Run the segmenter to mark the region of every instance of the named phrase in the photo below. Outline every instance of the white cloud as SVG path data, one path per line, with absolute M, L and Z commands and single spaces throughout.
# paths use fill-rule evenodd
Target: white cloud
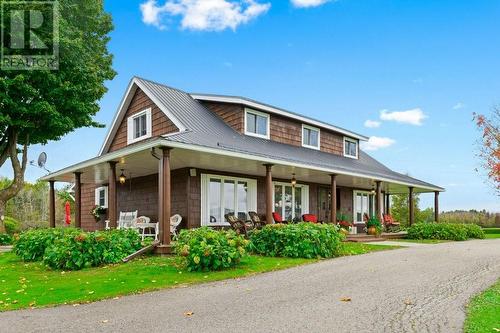
M 367 142 L 362 142 L 361 144 L 361 148 L 367 151 L 374 151 L 380 149 L 389 147 L 394 144 L 396 143 L 396 141 L 390 138 L 385 137 L 381 137 L 371 136 Z
M 364 122 L 364 126 L 368 128 L 376 128 L 380 127 L 381 123 L 380 121 L 368 120 L 367 120 Z
M 419 108 L 403 111 L 393 111 L 391 112 L 387 110 L 380 110 L 380 120 L 391 121 L 419 126 L 423 124 L 423 120 L 428 117 L 428 116 L 423 113 L 423 111 Z
M 177 16 L 181 16 L 181 28 L 191 30 L 221 31 L 229 28 L 235 30 L 239 25 L 247 23 L 251 20 L 267 12 L 272 4 L 268 3 L 260 3 L 253 0 L 166 0 L 163 5 L 158 5 L 157 0 L 148 0 L 140 5 L 140 9 L 142 13 L 142 19 L 145 24 L 155 26 L 160 29 L 165 29 L 166 27 L 163 22 L 165 16 L 173 17 Z
M 454 110 L 456 110 L 461 109 L 466 107 L 466 105 L 464 103 L 460 102 L 456 103 L 452 108 Z
M 312 7 L 316 7 L 325 4 L 325 3 L 331 1 L 329 0 L 291 0 L 292 4 L 296 7 L 301 8 Z

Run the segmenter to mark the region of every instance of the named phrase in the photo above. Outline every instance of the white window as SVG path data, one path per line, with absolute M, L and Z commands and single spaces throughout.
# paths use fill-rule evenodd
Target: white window
M 358 157 L 358 142 L 357 140 L 345 137 L 344 138 L 344 156 L 357 159 Z
M 320 149 L 320 130 L 317 128 L 313 127 L 303 124 L 302 127 L 302 146 L 315 149 Z
M 95 205 L 102 206 L 100 207 L 107 208 L 108 206 L 108 188 L 107 186 L 103 186 L 95 189 Z
M 127 120 L 127 143 L 129 144 L 151 137 L 152 133 L 151 108 L 150 108 L 130 116 Z
M 283 220 L 288 221 L 295 219 L 301 219 L 302 215 L 308 213 L 309 209 L 309 185 L 296 184 L 294 188 L 290 183 L 284 183 L 274 182 L 273 211 L 280 214 Z
M 201 175 L 202 188 L 201 197 L 202 225 L 221 226 L 229 225 L 224 216 L 229 213 L 236 216 L 244 221 L 249 220 L 248 211 L 257 211 L 257 181 L 253 179 L 231 177 L 205 174 Z
M 270 119 L 268 114 L 264 113 L 251 109 L 245 108 L 245 134 L 247 135 L 259 137 L 269 139 L 270 137 Z
M 354 191 L 354 214 L 353 218 L 355 223 L 364 223 L 367 215 L 368 218 L 374 215 L 374 199 L 375 195 L 369 192 L 359 191 Z

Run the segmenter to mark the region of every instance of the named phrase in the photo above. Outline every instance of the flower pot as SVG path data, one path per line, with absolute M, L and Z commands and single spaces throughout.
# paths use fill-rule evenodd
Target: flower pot
M 377 229 L 374 227 L 369 227 L 367 230 L 367 234 L 370 235 L 376 236 L 377 234 Z
M 349 231 L 343 228 L 340 228 L 340 232 L 344 234 L 344 235 L 348 235 L 349 233 Z

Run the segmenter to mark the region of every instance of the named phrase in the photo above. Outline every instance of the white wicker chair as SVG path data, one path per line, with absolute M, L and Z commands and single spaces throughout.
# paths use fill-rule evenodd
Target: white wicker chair
M 117 222 L 117 229 L 124 229 L 131 228 L 134 220 L 137 218 L 138 211 L 136 210 L 137 211 L 127 212 L 120 212 L 119 216 L 119 220 Z M 105 222 L 105 230 L 109 230 L 110 228 L 109 224 L 110 222 L 111 221 L 107 220 Z
M 145 216 L 140 216 L 134 220 L 134 225 L 135 227 L 138 231 L 141 236 L 142 240 L 144 240 L 146 236 L 147 237 L 152 237 L 156 240 L 158 240 L 159 236 L 159 222 L 153 223 L 150 222 L 150 218 Z
M 181 215 L 177 214 L 174 214 L 170 219 L 170 232 L 174 238 L 178 236 L 177 229 L 182 221 L 182 219 Z

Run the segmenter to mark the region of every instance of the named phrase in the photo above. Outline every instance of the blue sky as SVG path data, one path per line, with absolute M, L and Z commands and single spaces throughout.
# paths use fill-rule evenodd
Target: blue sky
M 115 29 L 111 35 L 110 50 L 115 55 L 114 67 L 118 73 L 114 81 L 107 83 L 109 91 L 102 100 L 97 120 L 109 124 L 130 78 L 135 75 L 158 81 L 187 91 L 243 95 L 335 124 L 379 139 L 373 142 L 382 148 L 368 152 L 393 169 L 444 187 L 448 190 L 441 196 L 441 209 L 484 209 L 500 211 L 500 201 L 484 183 L 484 178 L 473 170 L 480 164 L 475 155 L 475 143 L 479 135 L 472 121 L 472 112 L 488 113 L 492 106 L 500 103 L 500 20 L 500 1 L 465 1 L 279 0 L 232 1 L 228 0 L 182 0 L 130 1 L 106 1 L 105 7 L 113 16 Z M 30 149 L 30 159 L 35 159 L 39 152 L 46 151 L 49 157 L 47 167 L 53 170 L 96 156 L 107 129 L 80 129 L 57 142 Z M 38 168 L 29 167 L 26 179 L 32 181 L 43 174 Z M 430 206 L 433 198 L 430 194 L 422 196 L 422 207 Z M 10 173 L 4 166 L 2 173 Z

